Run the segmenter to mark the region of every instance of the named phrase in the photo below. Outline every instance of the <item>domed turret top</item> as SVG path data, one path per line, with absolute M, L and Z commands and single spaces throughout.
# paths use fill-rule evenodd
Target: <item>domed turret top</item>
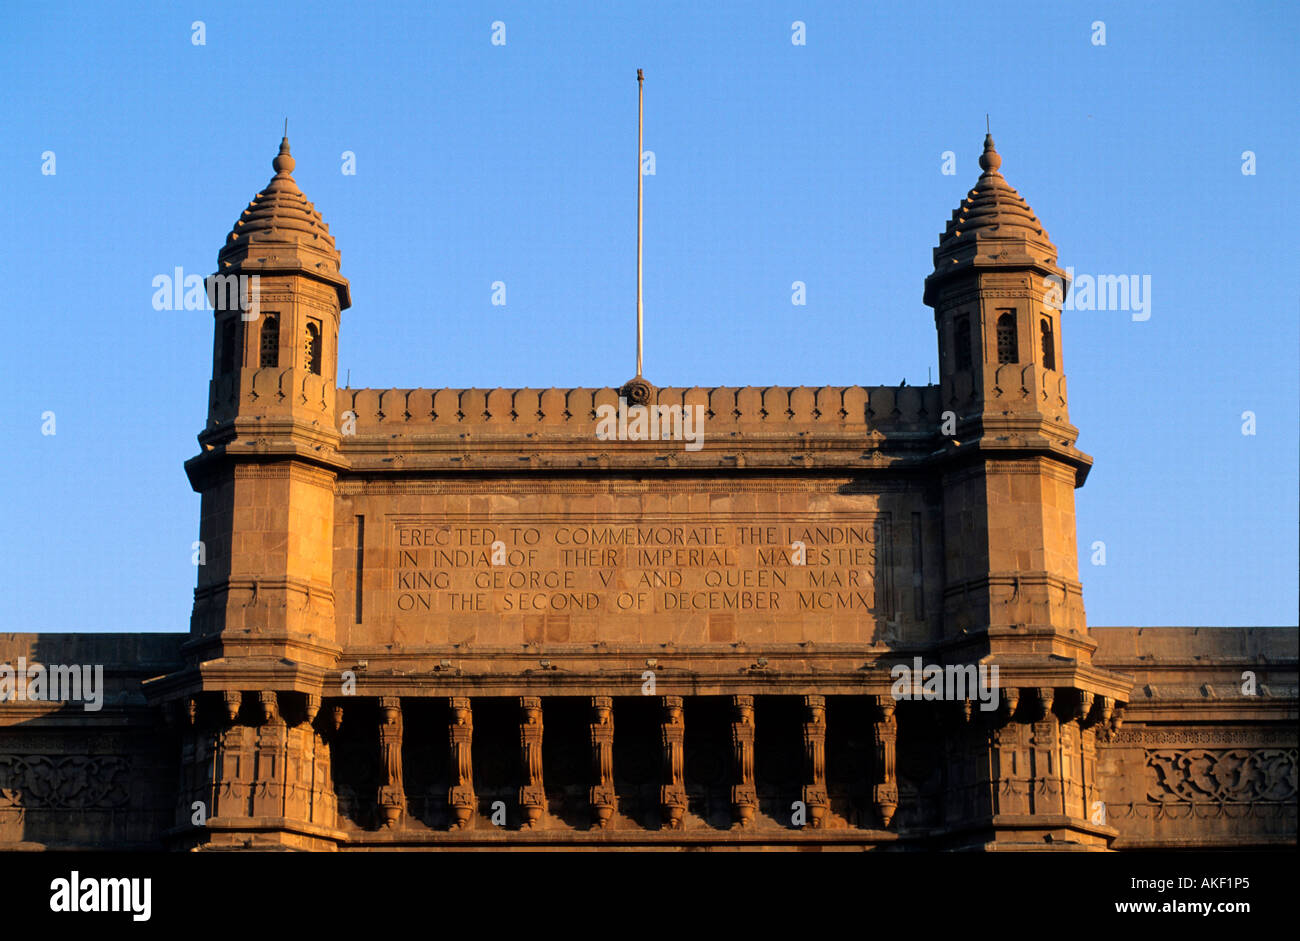
M 1026 201 L 1003 177 L 1000 171 L 1002 161 L 990 133 L 986 135 L 979 163 L 983 173 L 952 215 L 933 252 L 934 270 L 926 279 L 925 302 L 930 305 L 938 296 L 939 288 L 950 279 L 972 271 L 1003 269 L 1031 269 L 1056 276 L 1065 274 L 1056 267 L 1057 251 L 1048 234 Z
M 1002 158 L 996 151 L 991 134 L 986 134 L 983 152 L 978 160 L 983 172 L 960 206 L 954 211 L 945 231 L 940 237 L 939 247 L 945 248 L 954 240 L 969 240 L 979 236 L 1006 238 L 1028 238 L 1047 246 L 1051 245 L 1048 234 L 1027 203 L 1014 188 L 1010 187 L 1000 173 Z M 1050 256 L 1055 257 L 1054 246 Z
M 341 256 L 320 213 L 299 188 L 292 175 L 295 165 L 286 133 L 272 162 L 275 173 L 265 188 L 252 199 L 236 221 L 218 254 L 218 274 L 243 273 L 269 275 L 287 272 L 306 276 L 329 284 L 337 291 L 341 310 L 350 307 L 350 287 L 340 271 Z
M 296 165 L 287 136 L 282 139 L 279 150 L 272 163 L 275 174 L 266 187 L 253 198 L 233 226 L 221 253 L 224 257 L 241 244 L 256 241 L 295 242 L 326 254 L 336 254 L 335 244 L 321 215 L 301 191 L 291 174 Z

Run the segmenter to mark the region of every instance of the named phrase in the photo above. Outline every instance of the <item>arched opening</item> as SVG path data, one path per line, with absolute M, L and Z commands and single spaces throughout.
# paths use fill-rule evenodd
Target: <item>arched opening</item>
M 321 375 L 321 332 L 318 323 L 312 322 L 307 323 L 305 342 L 306 364 L 308 372 L 317 375 Z
M 1014 312 L 1006 311 L 999 316 L 996 327 L 998 363 L 1018 363 L 1017 352 L 1016 320 Z
M 260 368 L 278 367 L 279 333 L 278 316 L 269 313 L 264 318 L 261 330 L 260 347 Z
M 1040 322 L 1040 332 L 1042 359 L 1044 367 L 1050 370 L 1056 370 L 1056 365 L 1054 336 L 1051 321 L 1047 318 L 1042 318 Z
M 970 320 L 968 316 L 957 317 L 956 326 L 955 350 L 956 358 L 956 371 L 970 370 L 972 364 L 971 345 L 971 333 Z
M 219 365 L 219 373 L 223 375 L 228 374 L 234 371 L 236 362 L 237 328 L 237 321 L 233 318 L 229 318 L 222 324 L 220 336 Z

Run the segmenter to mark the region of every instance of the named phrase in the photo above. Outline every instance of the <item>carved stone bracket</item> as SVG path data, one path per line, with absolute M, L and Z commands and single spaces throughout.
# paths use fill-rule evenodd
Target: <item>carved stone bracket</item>
M 589 794 L 593 824 L 598 828 L 606 827 L 617 805 L 613 781 L 613 742 L 614 734 L 613 701 L 611 697 L 597 696 L 591 698 L 591 720 L 590 727 L 593 769 L 593 782 Z
M 896 703 L 890 695 L 874 696 L 876 706 L 880 716 L 873 726 L 878 780 L 873 789 L 873 801 L 882 826 L 888 828 L 898 807 L 898 789 L 896 773 L 897 720 L 895 714 Z
M 1104 696 L 1099 699 L 1099 711 L 1100 725 L 1105 728 L 1109 728 L 1115 704 L 1113 698 Z
M 1009 687 L 1002 690 L 1002 699 L 1006 706 L 1005 713 L 1005 722 L 1009 723 L 1014 721 L 1015 716 L 1020 698 L 1020 692 L 1018 688 L 1014 687 Z
M 451 784 L 448 796 L 448 802 L 452 817 L 451 829 L 465 829 L 468 825 L 477 802 L 474 790 L 472 760 L 473 720 L 470 698 L 465 697 L 452 697 L 449 702 L 451 715 L 449 729 Z
M 523 782 L 519 792 L 519 802 L 522 818 L 521 828 L 533 830 L 542 820 L 545 813 L 545 796 L 543 778 L 542 755 L 543 722 L 541 698 L 537 697 L 520 697 L 520 733 Z
M 1081 726 L 1086 725 L 1090 717 L 1093 708 L 1094 700 L 1094 695 L 1091 691 L 1085 690 L 1078 690 L 1079 699 L 1077 707 L 1075 711 L 1075 716 L 1079 721 Z
M 229 724 L 234 724 L 237 718 L 241 707 L 242 696 L 240 692 L 227 690 L 222 693 L 224 713 Z
M 732 707 L 733 713 L 731 727 L 733 751 L 734 775 L 730 798 L 735 826 L 746 827 L 753 823 L 758 804 L 756 791 L 754 771 L 755 728 L 754 715 L 754 699 L 752 695 L 743 694 L 732 696 Z
M 405 811 L 405 798 L 401 757 L 403 722 L 399 697 L 382 697 L 379 701 L 379 739 L 381 782 L 377 797 L 381 826 L 387 830 L 399 826 Z
M 1117 741 L 1119 732 L 1123 724 L 1122 708 L 1124 704 L 1116 701 L 1110 697 L 1101 697 L 1099 710 L 1100 717 L 1096 727 L 1097 740 L 1105 745 Z
M 829 807 L 826 779 L 825 745 L 826 737 L 826 706 L 825 697 L 821 695 L 806 695 L 804 699 L 805 717 L 803 727 L 803 738 L 805 762 L 802 798 L 808 813 L 808 825 L 815 830 L 824 826 Z
M 1037 689 L 1038 707 L 1037 716 L 1039 720 L 1049 719 L 1052 715 L 1055 691 L 1052 687 L 1041 687 Z
M 663 825 L 667 829 L 680 829 L 687 803 L 684 781 L 684 732 L 683 699 L 679 696 L 665 696 L 662 700 L 662 713 L 661 726 L 663 749 L 663 782 L 660 789 L 660 803 Z
M 276 691 L 258 691 L 258 711 L 264 724 L 279 723 L 280 717 Z

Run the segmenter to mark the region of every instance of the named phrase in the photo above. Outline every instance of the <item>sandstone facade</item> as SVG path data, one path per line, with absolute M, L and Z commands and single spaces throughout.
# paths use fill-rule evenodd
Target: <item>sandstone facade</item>
M 1288 629 L 1089 628 L 1076 560 L 1074 494 L 1092 465 L 1069 421 L 1061 326 L 1050 296 L 1057 252 L 1031 209 L 1000 175 L 1000 158 L 987 137 L 980 177 L 941 235 L 924 293 L 938 329 L 940 383 L 926 387 L 658 388 L 639 375 L 619 389 L 339 389 L 336 339 L 351 296 L 329 228 L 296 184 L 286 138 L 269 185 L 243 212 L 219 254 L 216 277 L 257 276 L 256 298 L 216 312 L 208 420 L 186 472 L 202 499 L 200 537 L 205 549 L 188 633 L 159 635 L 0 635 L 0 663 L 103 664 L 107 680 L 103 710 L 36 700 L 0 704 L 0 847 L 291 848 L 322 850 L 549 847 L 1079 850 L 1295 845 L 1297 636 Z M 899 667 L 994 678 L 985 699 L 975 690 L 899 696 Z

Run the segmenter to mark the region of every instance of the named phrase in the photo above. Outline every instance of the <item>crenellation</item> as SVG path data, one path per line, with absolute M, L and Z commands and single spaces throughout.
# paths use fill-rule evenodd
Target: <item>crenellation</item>
M 699 407 L 709 427 L 734 430 L 747 425 L 796 436 L 804 428 L 863 428 L 872 424 L 930 432 L 939 412 L 938 386 L 904 387 L 667 387 L 656 389 L 652 405 L 662 407 Z M 584 432 L 596 422 L 596 411 L 603 406 L 618 409 L 620 391 L 614 387 L 558 389 L 377 389 L 339 388 L 336 393 L 336 413 L 354 412 L 359 436 L 374 426 L 396 424 L 412 429 L 428 424 L 432 429 L 519 428 L 525 426 L 560 427 Z

